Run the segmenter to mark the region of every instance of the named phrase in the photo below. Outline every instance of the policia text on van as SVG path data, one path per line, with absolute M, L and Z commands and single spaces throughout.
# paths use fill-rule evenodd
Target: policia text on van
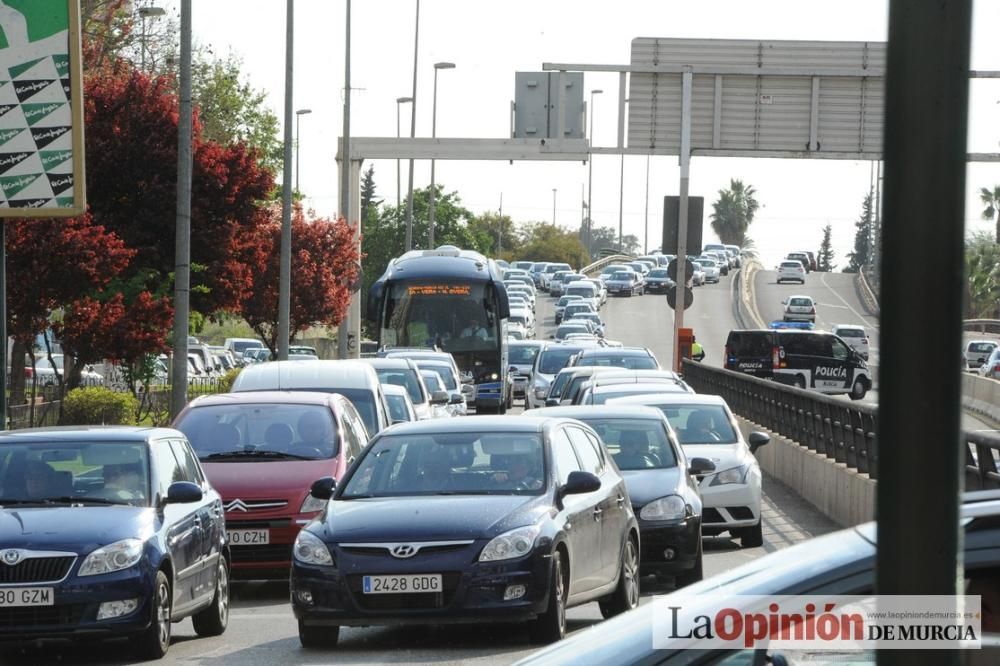
M 861 400 L 872 386 L 871 375 L 864 360 L 836 335 L 830 333 L 792 330 L 739 330 L 729 332 L 725 350 L 725 368 L 828 394 L 849 394 L 852 399 Z

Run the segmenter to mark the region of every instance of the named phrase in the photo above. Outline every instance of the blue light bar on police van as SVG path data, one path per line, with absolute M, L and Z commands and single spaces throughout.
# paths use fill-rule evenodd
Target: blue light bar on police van
M 812 330 L 816 327 L 812 322 L 808 322 L 802 321 L 803 322 L 773 321 L 768 325 L 772 329 L 791 329 Z

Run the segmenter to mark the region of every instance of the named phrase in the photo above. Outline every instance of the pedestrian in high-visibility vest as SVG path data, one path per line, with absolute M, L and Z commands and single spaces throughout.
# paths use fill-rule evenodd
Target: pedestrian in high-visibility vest
M 696 341 L 696 338 L 692 337 L 691 356 L 693 359 L 700 362 L 705 358 L 705 354 L 704 349 L 702 345 Z

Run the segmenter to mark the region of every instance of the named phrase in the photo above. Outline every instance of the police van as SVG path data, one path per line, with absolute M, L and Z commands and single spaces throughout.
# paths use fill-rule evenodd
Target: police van
M 790 330 L 742 330 L 730 331 L 725 348 L 725 368 L 801 388 L 806 388 L 827 394 L 847 394 L 854 400 L 861 400 L 872 387 L 872 378 L 865 361 L 841 339 L 832 333 L 815 331 Z

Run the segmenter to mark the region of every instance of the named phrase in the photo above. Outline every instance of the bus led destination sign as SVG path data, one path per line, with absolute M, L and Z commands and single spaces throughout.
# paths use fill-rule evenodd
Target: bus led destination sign
M 426 285 L 408 285 L 408 295 L 413 296 L 469 296 L 471 292 L 470 285 L 465 285 L 455 284 L 451 285 L 441 284 L 428 284 Z

